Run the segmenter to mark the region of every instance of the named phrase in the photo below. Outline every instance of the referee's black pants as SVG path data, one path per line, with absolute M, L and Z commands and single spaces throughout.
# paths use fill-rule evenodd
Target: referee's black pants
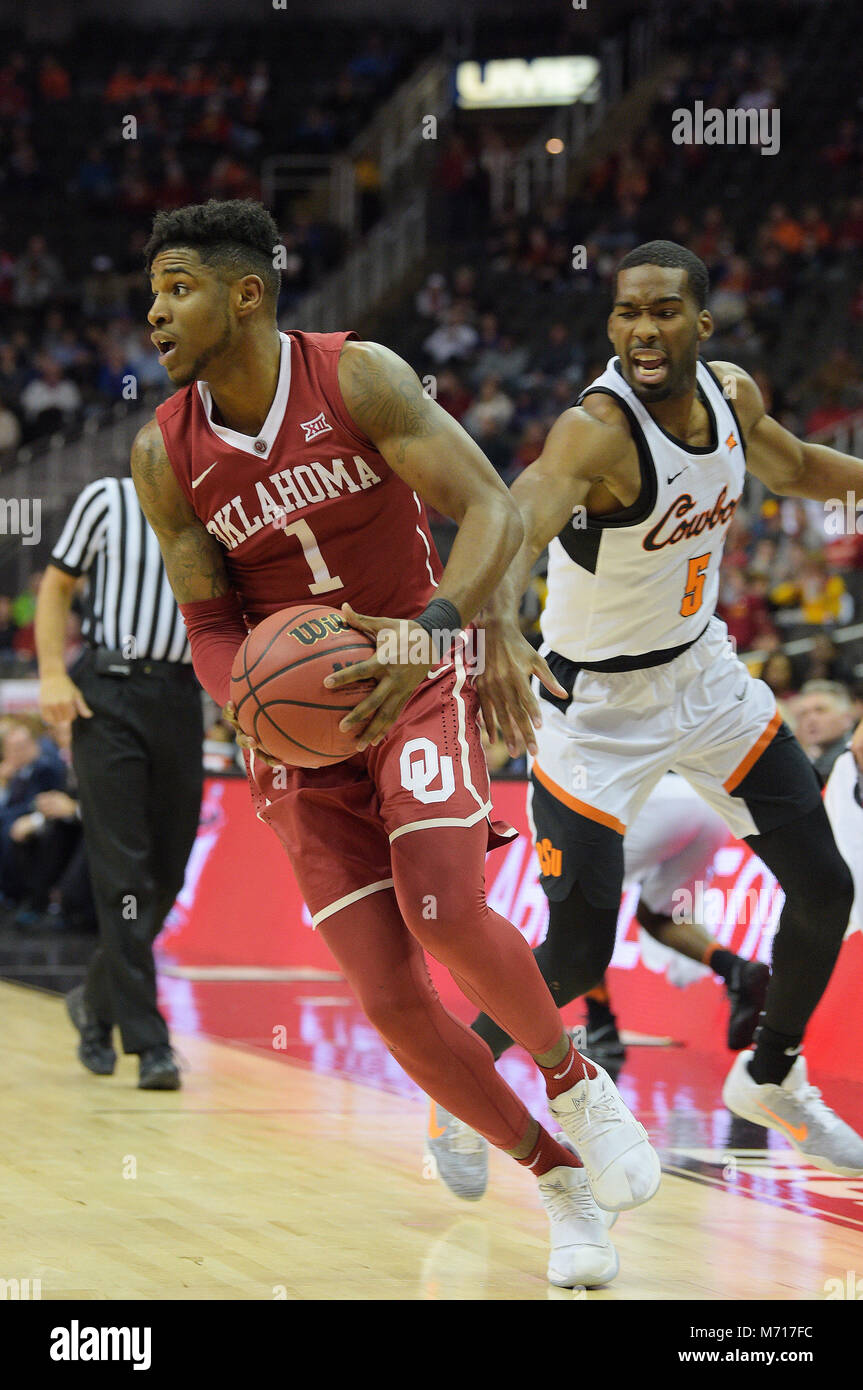
M 186 864 L 197 832 L 203 785 L 201 692 L 190 665 L 133 661 L 129 676 L 97 673 L 94 652 L 88 647 L 68 672 L 93 712 L 92 718 L 77 716 L 72 725 L 72 751 L 100 940 L 87 974 L 84 998 L 100 1022 L 118 1026 L 126 1054 L 168 1043 L 168 1028 L 157 1007 L 153 942 L 183 884 Z

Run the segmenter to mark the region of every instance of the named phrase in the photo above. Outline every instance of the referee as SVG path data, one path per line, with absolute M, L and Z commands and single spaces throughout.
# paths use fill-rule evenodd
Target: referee
M 100 478 L 86 486 L 75 503 L 51 555 L 39 591 L 35 623 L 42 715 L 50 725 L 72 722 L 72 751 L 100 940 L 83 983 L 67 996 L 67 1008 L 80 1036 L 79 1059 L 91 1072 L 108 1076 L 115 1068 L 112 1027 L 119 1027 L 124 1052 L 139 1055 L 139 1089 L 179 1089 L 180 1076 L 165 1021 L 157 1007 L 153 943 L 183 883 L 186 863 L 197 832 L 203 784 L 203 710 L 184 625 L 164 570 L 159 545 L 142 512 L 132 479 Z M 63 659 L 66 625 L 73 594 L 82 575 L 87 577 L 82 625 L 85 648 L 67 673 Z

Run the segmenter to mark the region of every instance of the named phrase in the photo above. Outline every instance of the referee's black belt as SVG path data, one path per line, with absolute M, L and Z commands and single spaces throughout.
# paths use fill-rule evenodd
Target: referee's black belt
M 565 697 L 556 697 L 540 684 L 540 697 L 563 712 L 567 711 L 572 699 L 572 693 L 577 676 L 582 670 L 611 673 L 633 671 L 659 666 L 673 660 L 694 645 L 705 634 L 707 624 L 696 637 L 673 648 L 659 649 L 634 656 L 621 656 L 594 663 L 577 663 L 554 651 L 547 652 L 544 658 L 555 677 L 570 693 Z
M 133 674 L 154 675 L 160 676 L 179 672 L 193 673 L 192 663 L 185 663 L 153 659 L 149 657 L 137 658 L 129 658 L 121 651 L 88 644 L 90 652 L 94 655 L 95 669 L 98 674 L 122 677 L 128 677 Z

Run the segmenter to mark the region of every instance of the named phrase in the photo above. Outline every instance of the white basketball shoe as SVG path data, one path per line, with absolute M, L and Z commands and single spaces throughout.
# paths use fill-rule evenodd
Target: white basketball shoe
M 622 1211 L 636 1207 L 650 1199 L 658 1189 L 661 1178 L 660 1162 L 645 1130 L 625 1105 L 608 1073 L 596 1063 L 591 1062 L 597 1074 L 593 1080 L 584 1075 L 568 1090 L 548 1102 L 549 1110 L 564 1130 L 589 1175 L 593 1196 L 599 1206 L 611 1211 Z
M 608 1217 L 597 1205 L 592 1193 L 589 1177 L 585 1168 L 563 1165 L 554 1168 L 538 1179 L 538 1190 L 549 1220 L 551 1244 L 547 1274 L 548 1282 L 559 1287 L 593 1287 L 611 1282 L 620 1268 L 618 1254 L 608 1235 Z M 572 1151 L 572 1146 L 563 1133 L 554 1136 L 562 1146 Z
M 750 1049 L 738 1055 L 724 1083 L 722 1097 L 724 1103 L 735 1115 L 779 1132 L 810 1163 L 837 1175 L 855 1177 L 863 1175 L 863 1139 L 824 1102 L 819 1089 L 809 1084 L 805 1059 L 800 1055 L 781 1084 L 758 1084 L 750 1075 L 748 1065 L 755 1053 Z

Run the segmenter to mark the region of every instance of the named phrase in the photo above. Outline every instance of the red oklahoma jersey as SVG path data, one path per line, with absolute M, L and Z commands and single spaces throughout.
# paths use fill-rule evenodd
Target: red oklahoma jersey
M 196 515 L 225 548 L 225 565 L 250 627 L 290 604 L 315 600 L 338 607 L 346 600 L 358 611 L 374 616 L 412 617 L 424 610 L 440 578 L 441 566 L 421 499 L 390 467 L 348 414 L 337 379 L 340 349 L 353 332 L 323 334 L 296 331 L 281 335 L 281 361 L 276 393 L 266 421 L 256 439 L 214 423 L 207 382 L 190 383 L 157 407 L 156 413 L 172 468 Z

